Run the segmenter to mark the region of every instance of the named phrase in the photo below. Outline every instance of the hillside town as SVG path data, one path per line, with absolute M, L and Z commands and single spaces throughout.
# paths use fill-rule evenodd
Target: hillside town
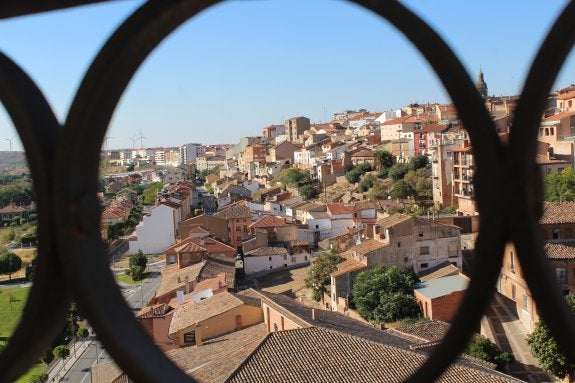
M 240 138 L 237 143 L 213 145 L 190 143 L 175 147 L 120 149 L 102 150 L 101 198 L 101 235 L 110 248 L 112 271 L 142 277 L 153 262 L 158 272 L 158 286 L 149 299 L 142 295 L 134 315 L 156 345 L 185 372 L 198 382 L 309 382 L 312 369 L 319 382 L 344 381 L 404 381 L 419 367 L 446 333 L 473 274 L 474 245 L 479 229 L 479 215 L 474 198 L 474 152 L 468 135 L 453 104 L 424 103 L 389 111 L 347 110 L 335 114 L 329 123 L 315 124 L 302 115 L 289 118 L 283 123 L 262 127 L 257 135 Z M 442 382 L 519 382 L 574 381 L 574 370 L 551 371 L 533 350 L 530 334 L 536 332 L 541 321 L 512 246 L 508 244 L 491 308 L 482 320 L 474 341 L 491 345 L 498 350 L 496 357 L 486 358 L 467 350 L 442 376 Z M 575 162 L 575 84 L 551 94 L 539 131 L 537 161 L 548 188 L 540 225 L 545 241 L 545 252 L 557 278 L 557 287 L 567 296 L 575 293 L 575 193 L 573 189 L 552 190 L 553 177 L 569 176 Z M 507 140 L 517 96 L 490 96 L 482 71 L 476 84 L 502 141 Z M 132 380 L 112 361 L 92 364 L 90 374 L 92 383 L 128 382 Z M 2 223 L 24 215 L 25 206 L 11 202 L 0 208 Z M 386 278 L 397 278 L 403 290 L 377 290 Z M 148 263 L 133 267 L 132 258 L 144 255 Z M 123 290 L 130 286 L 118 281 Z M 368 300 L 377 293 L 376 303 Z

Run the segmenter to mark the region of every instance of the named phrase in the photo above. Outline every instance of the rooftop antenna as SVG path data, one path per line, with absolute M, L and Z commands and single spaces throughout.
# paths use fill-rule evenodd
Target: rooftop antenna
M 14 136 L 12 137 L 8 139 L 9 138 L 4 138 L 4 140 L 9 141 L 9 147 L 10 149 L 8 150 L 12 151 L 12 140 L 16 137 Z

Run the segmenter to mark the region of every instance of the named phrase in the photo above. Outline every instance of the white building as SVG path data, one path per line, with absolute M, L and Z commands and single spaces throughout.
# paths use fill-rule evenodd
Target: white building
M 291 255 L 284 247 L 261 247 L 244 254 L 244 264 L 246 275 L 268 272 L 274 270 L 292 267 L 302 266 L 309 263 L 310 254 L 306 253 L 295 254 Z
M 128 254 L 134 254 L 141 250 L 145 254 L 156 254 L 161 253 L 167 248 L 174 244 L 176 239 L 176 229 L 178 213 L 179 209 L 168 204 L 160 204 L 151 209 L 150 215 L 144 217 L 142 221 L 136 226 L 135 231 L 130 238 Z

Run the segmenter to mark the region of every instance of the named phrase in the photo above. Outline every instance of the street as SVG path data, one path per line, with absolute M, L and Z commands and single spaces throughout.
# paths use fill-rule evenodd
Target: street
M 112 361 L 111 357 L 107 353 L 101 344 L 95 339 L 90 338 L 78 343 L 77 357 L 74 356 L 74 347 L 70 348 L 70 357 L 66 366 L 67 371 L 61 380 L 56 379 L 55 381 L 62 381 L 76 383 L 81 383 L 90 382 L 90 370 L 91 366 L 97 363 L 104 363 Z M 129 306 L 133 309 L 134 315 L 152 298 L 159 287 L 161 280 L 160 270 L 164 267 L 165 262 L 158 262 L 148 266 L 148 270 L 151 271 L 150 275 L 141 283 L 130 285 L 119 286 L 124 297 Z M 61 363 L 50 372 L 50 379 L 58 376 L 63 372 Z M 77 359 L 72 364 L 73 358 Z

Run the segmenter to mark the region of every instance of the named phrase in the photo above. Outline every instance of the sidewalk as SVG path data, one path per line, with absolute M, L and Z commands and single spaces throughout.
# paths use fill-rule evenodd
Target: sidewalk
M 538 361 L 531 354 L 530 348 L 527 342 L 528 332 L 519 319 L 515 311 L 515 303 L 509 300 L 496 292 L 486 315 L 491 324 L 496 341 L 500 348 L 508 352 L 512 353 L 516 360 L 508 366 L 507 373 L 517 378 L 530 382 L 556 382 L 555 378 L 538 367 Z
M 70 356 L 66 359 L 64 361 L 60 360 L 50 364 L 47 371 L 48 375 L 48 382 L 60 382 L 67 372 L 72 367 L 85 351 L 94 340 L 96 336 L 89 336 L 89 337 L 70 343 Z

